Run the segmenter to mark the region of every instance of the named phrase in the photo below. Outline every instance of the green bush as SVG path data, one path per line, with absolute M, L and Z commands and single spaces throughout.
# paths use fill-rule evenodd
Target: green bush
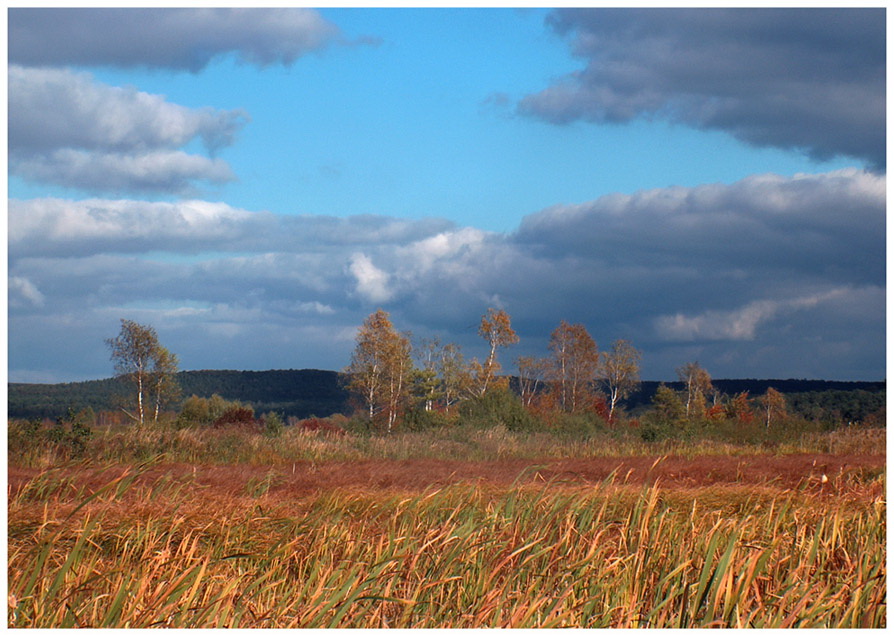
M 93 435 L 92 427 L 95 422 L 95 414 L 90 407 L 77 411 L 70 407 L 66 416 L 58 419 L 51 425 L 47 427 L 39 420 L 12 420 L 8 426 L 8 454 L 22 458 L 47 450 L 66 459 L 80 457 L 86 452 L 88 442 Z
M 220 419 L 229 411 L 236 408 L 245 408 L 239 401 L 229 401 L 214 393 L 210 398 L 204 398 L 193 395 L 185 400 L 175 422 L 175 426 L 180 429 L 204 426 L 209 426 Z
M 606 422 L 599 414 L 593 411 L 571 413 L 559 412 L 551 416 L 549 428 L 551 432 L 564 439 L 587 439 L 607 430 Z
M 282 419 L 278 413 L 272 411 L 262 415 L 263 429 L 264 435 L 268 437 L 278 437 L 284 432 L 284 424 Z
M 511 431 L 530 431 L 539 427 L 537 419 L 529 413 L 517 396 L 507 389 L 496 389 L 490 391 L 483 396 L 464 401 L 459 408 L 459 420 L 461 424 L 473 428 L 491 428 L 501 424 Z
M 455 418 L 442 412 L 433 410 L 429 411 L 422 409 L 413 409 L 402 418 L 402 429 L 416 432 L 434 429 L 442 429 L 450 426 L 455 423 Z

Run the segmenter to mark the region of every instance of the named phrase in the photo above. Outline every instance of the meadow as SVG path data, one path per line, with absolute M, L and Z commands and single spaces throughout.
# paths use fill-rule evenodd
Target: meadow
M 884 430 L 847 430 L 804 436 L 796 445 L 767 447 L 702 442 L 647 443 L 615 433 L 583 439 L 544 432 L 512 432 L 504 428 L 408 432 L 385 436 L 302 431 L 291 427 L 275 438 L 244 430 L 111 429 L 95 432 L 86 456 L 65 459 L 47 446 L 9 467 L 8 627 L 886 627 L 886 523 Z

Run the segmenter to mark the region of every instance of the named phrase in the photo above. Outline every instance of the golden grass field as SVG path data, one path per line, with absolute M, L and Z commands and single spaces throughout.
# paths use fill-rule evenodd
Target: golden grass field
M 304 460 L 270 463 L 175 463 L 161 457 L 140 466 L 86 461 L 59 466 L 9 467 L 8 627 L 886 627 L 886 516 L 884 443 L 877 453 L 697 454 L 544 457 L 538 460 L 517 456 L 465 461 L 424 457 Z

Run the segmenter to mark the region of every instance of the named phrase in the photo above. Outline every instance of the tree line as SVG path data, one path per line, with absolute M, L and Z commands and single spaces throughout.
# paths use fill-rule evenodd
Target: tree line
M 647 407 L 637 406 L 634 416 L 625 411 L 625 401 L 639 389 L 641 352 L 625 339 L 616 340 L 607 351 L 601 351 L 584 325 L 561 321 L 550 335 L 547 354 L 541 357 L 516 357 L 517 378 L 501 374 L 501 353 L 519 340 L 506 310 L 490 308 L 481 318 L 477 332 L 486 344 L 486 358 L 466 360 L 459 346 L 431 338 L 414 342 L 412 334 L 396 330 L 387 311 L 380 309 L 370 314 L 359 328 L 351 360 L 340 376 L 355 413 L 369 430 L 392 431 L 399 427 L 418 428 L 452 422 L 475 413 L 509 417 L 514 422 L 536 422 L 554 427 L 579 416 L 612 428 L 622 422 L 641 429 L 644 438 L 674 435 L 722 423 L 769 428 L 806 413 L 815 421 L 832 413 L 841 418 L 883 422 L 884 394 L 840 390 L 837 395 L 818 393 L 787 397 L 771 386 L 754 398 L 745 390 L 727 394 L 715 387 L 710 374 L 697 362 L 688 362 L 677 368 L 677 382 L 673 387 L 663 383 L 656 388 Z M 179 421 L 204 424 L 232 419 L 239 408 L 245 420 L 246 403 L 230 402 L 231 413 L 216 414 L 217 409 L 191 398 L 185 401 L 177 379 L 178 357 L 160 344 L 154 328 L 122 318 L 119 336 L 106 340 L 118 379 L 131 388 L 119 406 L 121 412 L 135 424 L 157 423 L 165 409 L 180 409 Z M 287 391 L 281 386 L 277 397 L 285 399 Z M 242 371 L 229 381 L 239 383 Z M 193 411 L 217 415 L 196 416 Z M 346 395 L 340 389 L 331 394 Z
M 465 360 L 459 346 L 453 343 L 443 343 L 437 338 L 422 340 L 413 348 L 411 334 L 397 331 L 386 311 L 380 309 L 368 316 L 359 329 L 350 364 L 345 370 L 348 387 L 371 425 L 391 432 L 402 417 L 415 411 L 452 413 L 462 401 L 480 399 L 495 391 L 509 391 L 509 377 L 500 375 L 499 351 L 520 341 L 506 310 L 490 308 L 481 318 L 477 332 L 487 345 L 487 355 L 482 362 L 477 359 Z M 625 340 L 617 340 L 609 351 L 601 352 L 583 324 L 570 324 L 563 320 L 551 335 L 549 345 L 550 354 L 541 358 L 520 357 L 516 360 L 519 373 L 518 387 L 522 404 L 532 411 L 556 410 L 567 413 L 604 410 L 606 419 L 613 422 L 620 403 L 638 387 L 641 353 Z
M 551 427 L 574 416 L 585 416 L 611 427 L 621 422 L 640 428 L 644 439 L 702 433 L 727 426 L 743 431 L 791 424 L 796 419 L 806 419 L 828 427 L 830 414 L 839 419 L 853 413 L 849 421 L 884 424 L 884 394 L 841 392 L 826 400 L 825 409 L 816 405 L 823 399 L 814 394 L 803 394 L 790 401 L 777 389 L 768 385 L 762 394 L 751 396 L 747 389 L 726 393 L 716 387 L 709 372 L 695 360 L 677 367 L 675 387 L 662 383 L 656 388 L 649 405 L 632 418 L 625 410 L 625 401 L 639 389 L 641 352 L 625 339 L 616 340 L 603 352 L 583 324 L 571 324 L 563 319 L 550 335 L 547 355 L 542 357 L 522 356 L 515 359 L 518 372 L 512 392 L 523 408 L 522 419 L 529 418 Z M 345 369 L 346 385 L 370 428 L 391 432 L 401 422 L 415 425 L 454 419 L 464 406 L 466 417 L 489 395 L 509 392 L 509 377 L 501 375 L 500 351 L 520 341 L 505 310 L 490 308 L 481 318 L 477 334 L 487 343 L 485 360 L 465 360 L 459 346 L 436 338 L 420 340 L 414 347 L 411 333 L 398 331 L 382 308 L 369 315 L 358 331 L 350 365 Z M 490 401 L 512 411 L 512 399 L 495 398 Z

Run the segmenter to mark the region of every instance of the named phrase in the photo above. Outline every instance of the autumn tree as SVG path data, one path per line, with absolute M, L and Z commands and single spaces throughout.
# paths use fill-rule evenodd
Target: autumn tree
M 725 406 L 724 413 L 727 418 L 736 420 L 739 424 L 750 424 L 754 416 L 749 400 L 749 395 L 748 391 L 739 392 L 729 400 Z
M 482 318 L 478 330 L 479 335 L 487 341 L 489 346 L 489 353 L 483 365 L 475 360 L 472 364 L 474 379 L 474 393 L 479 396 L 483 396 L 495 381 L 496 375 L 501 367 L 497 359 L 497 348 L 506 347 L 518 342 L 519 338 L 511 326 L 511 321 L 507 311 L 490 308 Z
M 568 412 L 577 412 L 590 404 L 593 390 L 593 385 L 599 365 L 599 353 L 596 343 L 582 324 L 572 325 L 563 320 L 551 335 L 549 347 L 553 355 L 551 371 L 558 403 L 561 409 Z
M 676 426 L 683 422 L 685 417 L 685 409 L 678 395 L 674 390 L 662 383 L 660 384 L 652 398 L 652 408 L 654 413 L 662 423 Z
M 121 408 L 126 415 L 141 426 L 145 423 L 147 409 L 150 407 L 150 400 L 154 400 L 154 420 L 158 419 L 159 410 L 165 401 L 176 394 L 177 357 L 159 344 L 157 333 L 151 326 L 144 326 L 130 320 L 122 319 L 119 335 L 106 341 L 117 376 L 125 379 L 133 385 L 135 393 L 133 401 Z
M 464 357 L 459 346 L 454 343 L 446 343 L 439 349 L 437 361 L 438 365 L 439 392 L 446 411 L 449 413 L 452 406 L 458 402 L 470 380 Z
M 534 399 L 540 392 L 546 381 L 551 361 L 548 359 L 536 358 L 529 356 L 517 357 L 516 365 L 518 369 L 520 397 L 523 405 L 529 408 L 533 405 Z
M 695 414 L 704 415 L 707 397 L 714 390 L 709 373 L 696 362 L 691 362 L 679 367 L 676 371 L 679 379 L 684 385 L 684 393 L 686 397 L 686 417 L 690 418 Z
M 602 354 L 599 370 L 599 377 L 608 393 L 609 403 L 609 421 L 612 421 L 615 408 L 620 400 L 626 399 L 630 394 L 638 388 L 640 383 L 639 368 L 641 353 L 627 340 L 619 339 L 613 343 L 611 351 Z
M 410 382 L 414 369 L 411 356 L 412 350 L 409 334 L 396 333 L 388 342 L 387 359 L 389 361 L 387 377 L 387 395 L 388 399 L 386 413 L 387 431 L 390 433 L 405 405 L 410 392 Z
M 161 409 L 181 398 L 181 389 L 176 379 L 179 363 L 178 357 L 163 346 L 159 346 L 153 359 L 149 374 L 149 383 L 151 396 L 154 404 L 154 421 L 158 422 Z
M 764 413 L 765 426 L 769 428 L 772 422 L 784 418 L 787 414 L 787 407 L 785 398 L 779 391 L 769 386 L 764 395 L 758 399 Z
M 412 368 L 410 338 L 395 331 L 388 313 L 380 309 L 367 317 L 356 336 L 356 346 L 352 354 L 351 362 L 345 371 L 348 375 L 348 388 L 360 397 L 365 404 L 371 422 L 380 417 L 385 421 L 387 432 L 391 431 L 409 393 Z
M 437 337 L 430 339 L 423 339 L 415 349 L 415 356 L 419 365 L 413 372 L 413 393 L 422 403 L 425 411 L 431 411 L 436 400 L 441 397 L 441 388 L 438 376 L 438 367 L 441 344 L 439 339 Z

